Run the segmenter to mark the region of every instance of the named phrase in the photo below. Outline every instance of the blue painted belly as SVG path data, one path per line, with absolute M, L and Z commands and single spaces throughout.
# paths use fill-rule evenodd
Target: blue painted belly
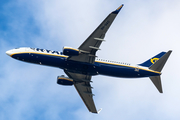
M 57 56 L 40 54 L 30 53 L 22 53 L 20 54 L 16 54 L 12 56 L 14 58 L 22 61 L 27 62 L 44 65 L 56 67 L 67 70 L 71 72 L 83 74 L 95 75 L 100 74 L 109 76 L 120 77 L 135 78 L 139 77 L 143 77 L 156 76 L 160 74 L 152 72 L 146 70 L 140 69 L 137 72 L 134 67 L 129 66 L 117 65 L 102 63 L 98 63 L 96 62 L 93 64 L 86 63 L 74 61 L 70 61 L 66 59 L 66 57 Z
M 115 77 L 119 77 L 132 78 L 144 77 L 155 76 L 159 75 L 160 74 L 156 73 L 140 69 L 138 71 L 134 69 L 136 68 L 128 66 L 115 65 L 100 63 L 99 71 L 98 69 L 99 74 L 111 76 Z

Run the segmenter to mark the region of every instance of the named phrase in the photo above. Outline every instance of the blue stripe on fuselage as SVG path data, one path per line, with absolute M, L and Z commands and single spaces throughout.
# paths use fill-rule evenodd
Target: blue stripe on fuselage
M 97 61 L 93 64 L 86 63 L 74 61 L 70 61 L 66 59 L 67 57 L 68 56 L 60 55 L 56 55 L 44 53 L 39 53 L 34 52 L 30 53 L 18 53 L 11 56 L 14 58 L 23 61 L 32 63 L 45 65 L 62 68 L 63 69 L 67 69 L 72 72 L 78 73 L 87 74 L 87 73 L 91 75 L 97 75 L 97 73 L 104 75 L 112 76 L 117 77 L 127 77 L 131 78 L 142 77 L 157 76 L 161 74 L 158 72 L 153 71 L 139 68 L 138 71 L 134 69 L 137 67 L 135 67 L 126 65 L 116 64 L 104 62 Z
M 108 76 L 121 77 L 133 78 L 142 77 L 157 76 L 161 74 L 158 72 L 153 71 L 149 70 L 145 70 L 145 69 L 138 68 L 138 69 L 137 71 L 137 67 L 130 66 L 126 65 L 117 64 L 109 63 L 101 62 L 97 62 L 94 64 L 99 64 L 98 70 L 99 74 L 108 75 Z
M 65 61 L 66 57 L 61 55 L 56 55 L 46 54 L 33 52 L 31 53 L 20 53 L 14 54 L 10 57 L 12 57 L 19 60 L 26 62 L 28 62 L 32 63 L 45 65 L 50 66 L 64 68 L 65 64 Z
M 80 62 L 68 60 L 66 58 L 68 57 L 63 55 L 58 55 L 43 53 L 37 53 L 34 52 L 30 53 L 17 53 L 10 56 L 12 57 L 19 60 L 26 62 L 28 62 L 38 64 L 50 66 L 57 67 L 63 69 L 65 69 L 71 72 L 83 74 L 96 75 L 97 75 L 98 71 L 97 73 L 97 68 L 92 64 Z

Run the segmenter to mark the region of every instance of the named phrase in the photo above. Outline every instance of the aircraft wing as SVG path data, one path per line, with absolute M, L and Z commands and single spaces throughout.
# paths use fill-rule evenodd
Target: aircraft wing
M 73 79 L 74 83 L 74 85 L 76 89 L 83 101 L 90 112 L 94 113 L 98 113 L 98 110 L 97 112 L 93 99 L 94 94 L 93 96 L 92 92 L 91 88 L 92 90 L 92 88 L 90 84 L 91 76 L 89 75 L 80 74 L 74 73 L 64 70 L 65 72 L 68 76 L 68 77 Z
M 79 47 L 78 49 L 80 50 L 81 54 L 77 56 L 72 56 L 67 59 L 72 60 L 83 62 L 94 63 L 96 55 L 96 51 L 101 49 L 99 48 L 101 44 L 104 39 L 105 35 L 115 18 L 123 6 L 123 3 L 121 6 L 107 16 L 105 19 L 95 30 Z

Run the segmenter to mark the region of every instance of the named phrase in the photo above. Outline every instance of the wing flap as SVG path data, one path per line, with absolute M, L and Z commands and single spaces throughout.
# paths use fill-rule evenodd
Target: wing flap
M 104 20 L 95 30 L 80 46 L 79 48 L 80 50 L 89 51 L 91 52 L 92 51 L 89 47 L 88 49 L 88 46 L 91 46 L 99 48 L 100 44 L 101 46 L 102 41 L 97 41 L 96 37 L 97 38 L 102 39 L 104 38 L 106 33 L 114 20 L 120 10 L 123 6 L 122 4 L 120 7 L 108 15 Z
M 81 51 L 86 51 L 85 55 L 83 52 L 81 55 L 77 56 L 72 56 L 67 59 L 72 60 L 76 61 L 92 63 L 93 64 L 95 60 L 96 55 L 96 51 L 99 50 L 100 50 L 100 46 L 101 44 L 104 40 L 105 35 L 108 30 L 116 17 L 119 12 L 123 6 L 122 4 L 120 7 L 108 15 L 104 20 L 93 32 L 79 47 L 78 49 Z M 90 57 L 89 55 L 90 53 Z
M 86 106 L 90 112 L 94 113 L 98 113 L 98 111 L 96 109 L 93 98 L 94 94 L 92 92 L 92 88 L 90 84 L 91 76 L 82 74 L 73 73 L 65 70 L 65 72 L 69 77 L 73 79 L 74 83 L 74 85 L 81 98 Z
M 86 82 L 83 82 L 79 83 L 75 83 L 74 85 L 80 96 L 83 101 L 90 112 L 94 113 L 98 113 L 97 112 L 93 99 L 94 94 L 92 94 L 91 87 L 90 89 L 90 84 Z M 85 87 L 85 86 L 89 86 L 89 87 Z

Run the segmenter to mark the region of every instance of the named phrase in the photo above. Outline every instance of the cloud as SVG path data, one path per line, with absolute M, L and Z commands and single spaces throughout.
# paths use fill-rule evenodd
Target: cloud
M 69 46 L 77 48 L 93 31 L 106 16 L 120 5 L 122 1 L 104 1 L 100 0 L 94 1 L 83 1 L 79 0 L 75 1 L 60 1 L 56 0 L 50 1 L 44 0 L 34 1 L 25 1 L 19 0 L 15 2 L 10 1 L 3 4 L 1 15 L 3 15 L 0 26 L 4 25 L 4 27 L 0 27 L 0 45 L 1 49 L 0 54 L 2 57 L 0 60 L 1 69 L 0 70 L 0 106 L 1 110 L 0 115 L 0 119 L 37 119 L 35 120 L 44 119 L 96 119 L 122 119 L 126 120 L 135 119 L 168 119 L 175 120 L 180 117 L 179 112 L 180 108 L 179 103 L 179 91 L 178 61 L 180 60 L 179 53 L 179 35 L 180 19 L 179 15 L 180 1 L 142 1 L 143 0 L 133 1 L 129 0 L 124 2 L 125 5 L 115 20 L 105 37 L 106 41 L 102 44 L 101 49 L 97 54 L 100 58 L 110 59 L 120 61 L 126 61 L 130 63 L 141 63 L 158 53 L 163 51 L 174 50 L 163 70 L 162 81 L 164 93 L 160 95 L 152 83 L 148 78 L 138 79 L 133 79 L 115 78 L 104 76 L 94 76 L 92 86 L 94 87 L 93 92 L 95 95 L 94 99 L 97 109 L 102 107 L 103 109 L 99 115 L 89 113 L 74 87 L 70 87 L 60 86 L 56 84 L 56 76 L 64 74 L 62 70 L 55 68 L 47 67 L 20 62 L 10 58 L 9 56 L 5 55 L 5 51 L 16 47 L 25 46 L 36 47 L 55 50 L 61 50 L 63 46 Z

